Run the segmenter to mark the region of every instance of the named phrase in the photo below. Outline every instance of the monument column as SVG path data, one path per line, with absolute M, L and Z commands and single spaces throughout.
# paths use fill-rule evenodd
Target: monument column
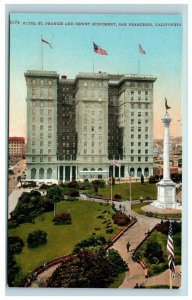
M 169 128 L 171 120 L 167 112 L 166 113 L 163 119 L 162 119 L 164 126 L 164 142 L 163 159 L 163 179 L 170 179 L 170 149 L 169 144 L 170 146 L 169 133 Z
M 164 116 L 162 120 L 164 125 L 164 138 L 163 159 L 163 179 L 158 183 L 157 184 L 157 190 L 158 195 L 157 200 L 152 204 L 159 208 L 176 208 L 177 204 L 176 199 L 176 186 L 174 182 L 170 179 L 170 162 L 169 147 L 170 143 L 169 136 L 169 128 L 171 120 L 166 110 L 165 116 Z

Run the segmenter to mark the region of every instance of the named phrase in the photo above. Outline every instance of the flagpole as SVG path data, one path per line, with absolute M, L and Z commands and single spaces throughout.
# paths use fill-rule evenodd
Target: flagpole
M 138 60 L 138 74 L 140 74 L 140 57 Z
M 42 70 L 43 72 L 43 47 L 42 38 L 42 34 L 41 37 L 41 58 Z
M 170 289 L 172 289 L 172 273 L 171 269 L 169 270 L 170 274 Z
M 93 53 L 93 74 L 94 72 L 94 51 Z

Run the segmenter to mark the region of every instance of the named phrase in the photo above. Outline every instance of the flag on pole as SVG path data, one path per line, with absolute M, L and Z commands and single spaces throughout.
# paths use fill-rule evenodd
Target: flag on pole
M 120 167 L 121 165 L 119 162 L 115 161 L 111 161 L 111 164 L 114 166 Z
M 52 49 L 53 49 L 52 45 L 47 41 L 42 38 L 41 37 L 41 42 L 48 44 Z
M 139 43 L 139 52 L 143 54 L 146 54 L 146 52 Z
M 172 274 L 172 277 L 175 277 L 175 271 L 174 254 L 174 249 L 173 236 L 173 232 L 171 222 L 170 222 L 168 234 L 167 245 L 168 258 L 168 262 L 169 268 Z
M 94 52 L 101 55 L 108 55 L 107 51 L 105 51 L 105 50 L 101 48 L 93 42 Z

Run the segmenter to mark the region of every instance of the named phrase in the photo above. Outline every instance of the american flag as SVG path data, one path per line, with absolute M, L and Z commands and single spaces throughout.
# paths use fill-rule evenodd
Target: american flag
M 174 249 L 173 236 L 173 232 L 171 222 L 170 222 L 168 234 L 167 244 L 168 260 L 169 269 L 170 269 L 172 273 L 172 277 L 175 277 L 175 271 L 174 254 Z
M 94 48 L 94 52 L 98 53 L 96 54 L 104 55 L 108 55 L 108 54 L 105 50 L 101 48 L 97 45 L 94 43 L 93 44 Z
M 48 42 L 42 38 L 41 37 L 41 42 L 48 44 L 52 49 L 53 49 L 53 48 L 49 42 Z
M 144 50 L 140 44 L 139 45 L 139 52 L 143 54 L 146 54 L 145 50 Z
M 119 162 L 115 161 L 111 161 L 111 164 L 114 166 L 120 167 L 121 165 Z

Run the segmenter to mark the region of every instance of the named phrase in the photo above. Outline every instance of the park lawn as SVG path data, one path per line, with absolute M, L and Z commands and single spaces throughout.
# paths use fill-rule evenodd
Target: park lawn
M 153 276 L 159 274 L 164 271 L 168 269 L 168 265 L 167 246 L 167 235 L 157 231 L 158 230 L 154 230 L 147 240 L 143 243 L 143 245 L 139 248 L 139 252 L 141 256 L 147 264 L 149 275 L 149 276 Z M 151 264 L 144 255 L 147 245 L 150 241 L 154 241 L 158 242 L 161 246 L 163 251 L 164 262 L 156 264 Z M 178 233 L 173 236 L 174 244 L 174 253 L 175 265 L 180 265 L 181 263 L 181 233 Z
M 8 236 L 18 236 L 22 238 L 25 244 L 24 248 L 20 254 L 15 255 L 16 261 L 21 267 L 21 277 L 25 276 L 39 266 L 43 261 L 47 262 L 58 257 L 69 254 L 73 251 L 75 245 L 84 239 L 88 238 L 93 233 L 104 236 L 107 240 L 118 231 L 122 228 L 113 224 L 114 232 L 110 234 L 106 233 L 105 223 L 102 225 L 103 219 L 95 218 L 99 215 L 103 214 L 105 218 L 111 220 L 112 210 L 110 205 L 91 201 L 62 201 L 57 204 L 56 210 L 58 214 L 65 211 L 70 213 L 72 220 L 72 224 L 68 225 L 54 225 L 52 221 L 53 217 L 53 212 L 45 213 L 42 215 L 37 217 L 34 224 L 26 223 L 20 225 L 16 228 L 8 230 Z M 47 234 L 47 243 L 37 248 L 28 248 L 27 241 L 28 234 L 33 231 L 39 229 L 44 230 Z M 103 213 L 104 210 L 107 210 L 111 213 Z M 102 228 L 96 231 L 95 228 Z
M 143 184 L 142 185 L 139 181 L 138 183 L 131 183 L 131 192 L 132 200 L 138 200 L 141 196 L 145 200 L 147 196 L 151 197 L 151 199 L 157 199 L 157 189 L 155 184 L 151 184 L 146 182 Z M 113 190 L 112 192 L 113 196 L 116 194 L 118 194 L 122 196 L 122 199 L 129 199 L 130 197 L 130 190 L 129 183 L 124 183 L 120 184 L 116 184 L 113 186 Z M 111 187 L 109 186 L 107 186 L 103 188 L 99 188 L 98 191 L 97 195 L 99 195 L 110 199 L 111 195 Z M 87 191 L 87 192 L 91 194 L 96 194 L 93 188 Z
M 143 206 L 148 205 L 152 202 L 145 202 L 143 203 L 136 203 L 132 204 L 132 207 L 131 205 L 133 211 L 139 214 L 147 215 L 146 214 L 146 212 L 141 209 Z M 181 213 L 175 214 L 167 214 L 159 213 L 155 212 L 154 214 L 153 212 L 153 217 L 159 218 L 163 218 L 167 219 L 165 218 L 177 219 L 181 218 L 182 214 Z

